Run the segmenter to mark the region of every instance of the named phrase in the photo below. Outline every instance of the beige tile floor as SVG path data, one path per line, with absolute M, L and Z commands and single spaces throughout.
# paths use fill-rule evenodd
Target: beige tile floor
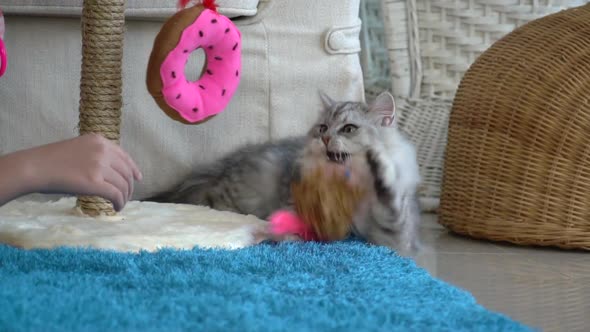
M 471 292 L 480 304 L 491 310 L 503 313 L 530 326 L 546 331 L 590 331 L 590 252 L 579 252 L 523 247 L 473 240 L 451 234 L 436 222 L 436 215 L 425 215 L 423 219 L 422 236 L 425 243 L 430 249 L 418 260 L 433 276 Z

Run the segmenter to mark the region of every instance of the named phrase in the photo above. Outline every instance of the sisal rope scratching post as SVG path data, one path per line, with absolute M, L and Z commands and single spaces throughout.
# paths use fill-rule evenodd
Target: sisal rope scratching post
M 119 142 L 122 100 L 122 65 L 124 30 L 125 17 L 124 19 L 125 0 L 84 0 L 82 18 L 82 62 L 80 92 L 79 119 L 79 134 L 98 133 L 111 140 Z M 114 215 L 115 213 L 111 203 L 98 197 L 79 196 L 77 203 L 84 213 L 91 216 L 106 215 Z
M 68 197 L 55 202 L 33 202 L 16 200 L 0 207 L 0 243 L 26 249 L 41 248 L 73 247 L 103 249 L 127 252 L 157 251 L 163 248 L 190 250 L 195 247 L 235 249 L 257 244 L 262 239 L 256 236 L 268 223 L 255 217 L 230 212 L 216 211 L 202 206 L 131 201 L 127 204 L 124 211 L 115 215 L 111 203 L 92 197 L 79 197 L 76 204 L 74 198 Z M 122 100 L 122 67 L 125 0 L 84 0 L 82 18 L 83 55 L 82 62 L 79 119 L 80 134 L 97 133 L 115 142 L 119 141 Z

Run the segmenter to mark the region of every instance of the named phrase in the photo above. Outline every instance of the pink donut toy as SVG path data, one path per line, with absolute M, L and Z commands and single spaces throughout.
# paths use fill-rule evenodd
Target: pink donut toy
M 148 90 L 162 110 L 171 118 L 186 124 L 196 124 L 204 122 L 223 111 L 230 101 L 238 87 L 241 75 L 241 34 L 230 19 L 218 13 L 214 1 L 205 0 L 202 4 L 183 9 L 167 20 L 155 40 L 148 65 L 147 74 L 147 82 Z M 191 53 L 199 48 L 204 50 L 207 59 L 200 78 L 193 83 L 185 77 L 185 67 Z M 184 0 L 179 3 L 183 8 L 188 1 Z

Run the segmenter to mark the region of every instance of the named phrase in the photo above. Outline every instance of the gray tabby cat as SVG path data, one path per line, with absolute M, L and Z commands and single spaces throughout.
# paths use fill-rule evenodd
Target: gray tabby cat
M 364 214 L 354 220 L 354 233 L 374 244 L 388 246 L 403 254 L 411 253 L 418 247 L 418 230 L 420 215 L 416 193 L 420 180 L 414 147 L 397 129 L 394 122 L 395 104 L 392 95 L 384 91 L 370 106 L 356 102 L 336 102 L 326 95 L 321 94 L 325 109 L 320 115 L 318 120 L 305 137 L 290 138 L 264 144 L 245 146 L 214 163 L 198 170 L 175 189 L 149 200 L 161 202 L 184 203 L 209 206 L 215 209 L 255 215 L 264 220 L 277 210 L 292 206 L 290 199 L 290 184 L 299 173 L 301 164 L 308 158 L 323 158 L 340 164 L 353 156 L 361 156 L 365 159 L 374 180 L 375 197 Z

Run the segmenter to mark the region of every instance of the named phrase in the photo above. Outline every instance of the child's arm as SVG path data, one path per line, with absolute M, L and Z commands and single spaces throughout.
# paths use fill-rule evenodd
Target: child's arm
M 17 152 L 0 157 L 0 205 L 23 195 L 36 192 L 49 193 L 61 193 L 77 195 L 95 195 L 100 196 L 112 202 L 117 211 L 121 210 L 132 195 L 134 180 L 141 180 L 142 176 L 134 161 L 117 145 L 101 136 L 92 134 L 82 136 L 72 139 Z
M 22 151 L 0 157 L 0 205 L 20 196 L 35 191 L 31 179 L 33 172 L 33 166 L 26 160 L 28 159 L 26 151 Z

